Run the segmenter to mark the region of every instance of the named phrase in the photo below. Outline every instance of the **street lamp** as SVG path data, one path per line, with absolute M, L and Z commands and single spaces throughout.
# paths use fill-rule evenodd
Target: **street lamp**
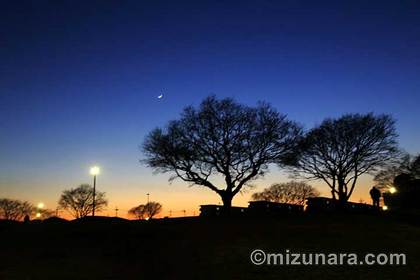
M 92 166 L 90 170 L 90 174 L 93 175 L 93 200 L 92 207 L 93 205 L 92 212 L 92 216 L 95 216 L 95 211 L 96 203 L 95 199 L 96 193 L 96 177 L 100 172 L 100 168 L 97 166 Z
M 397 192 L 397 189 L 395 187 L 391 187 L 389 190 L 390 193 L 393 194 Z

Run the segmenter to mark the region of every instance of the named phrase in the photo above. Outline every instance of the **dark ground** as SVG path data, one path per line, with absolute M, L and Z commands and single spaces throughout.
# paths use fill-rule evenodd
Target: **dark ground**
M 233 279 L 412 279 L 420 279 L 420 226 L 414 222 L 402 221 L 394 217 L 376 216 L 299 216 L 295 217 L 267 218 L 215 219 L 186 218 L 149 221 L 104 220 L 60 223 L 9 224 L 2 221 L 0 225 L 0 279 L 151 279 Z M 360 253 L 386 253 L 401 252 L 407 254 L 407 266 L 401 266 L 254 266 L 249 259 L 250 252 L 257 248 L 263 249 L 269 252 L 284 252 L 287 248 L 294 252 L 321 252 L 330 253 L 337 252 Z

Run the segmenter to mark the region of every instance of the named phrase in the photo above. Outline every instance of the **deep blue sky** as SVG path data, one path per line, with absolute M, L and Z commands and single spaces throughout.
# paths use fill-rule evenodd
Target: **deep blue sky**
M 401 146 L 412 153 L 420 152 L 420 78 L 420 5 L 418 1 L 214 1 L 1 1 L 0 9 L 0 195 L 38 199 L 51 195 L 54 202 L 62 189 L 90 180 L 86 169 L 95 162 L 104 167 L 103 185 L 115 200 L 137 195 L 167 187 L 166 176 L 151 176 L 149 170 L 137 163 L 141 155 L 138 148 L 147 132 L 177 116 L 184 106 L 197 103 L 211 93 L 220 97 L 231 96 L 244 103 L 253 104 L 264 99 L 308 128 L 327 117 L 349 112 L 365 112 L 390 113 L 397 119 Z M 166 94 L 162 101 L 155 98 L 160 93 Z M 181 187 L 177 191 L 194 191 Z

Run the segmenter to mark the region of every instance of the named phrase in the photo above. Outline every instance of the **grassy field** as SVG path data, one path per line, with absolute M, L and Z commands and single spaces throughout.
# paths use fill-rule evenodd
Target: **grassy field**
M 420 226 L 390 217 L 379 216 L 297 216 L 295 217 L 223 219 L 184 218 L 148 221 L 128 221 L 106 219 L 99 221 L 56 223 L 12 224 L 0 223 L 0 238 L 1 242 L 0 261 L 0 279 L 151 279 L 336 279 L 419 279 L 420 271 Z M 401 252 L 407 254 L 407 266 L 401 266 L 282 266 L 252 265 L 249 255 L 256 247 L 269 252 L 284 252 L 287 248 L 293 252 L 358 253 L 361 257 L 366 253 L 388 253 Z

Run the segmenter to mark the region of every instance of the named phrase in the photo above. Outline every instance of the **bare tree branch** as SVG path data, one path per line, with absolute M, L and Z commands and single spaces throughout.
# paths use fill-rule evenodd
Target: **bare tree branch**
M 93 188 L 87 184 L 83 184 L 76 188 L 68 190 L 64 190 L 62 194 L 58 203 L 61 208 L 65 210 L 75 218 L 81 218 L 86 216 L 92 213 L 93 207 Z M 107 205 L 107 201 L 105 198 L 105 192 L 96 192 L 95 201 L 95 211 L 100 212 Z
M 339 201 L 345 202 L 349 199 L 355 188 L 358 178 L 364 174 L 370 174 L 382 169 L 399 156 L 399 150 L 397 146 L 397 137 L 394 120 L 389 115 L 382 115 L 376 116 L 371 113 L 365 115 L 355 114 L 351 114 L 345 115 L 337 119 L 327 119 L 323 121 L 321 125 L 309 131 L 301 144 L 301 153 L 300 158 L 292 170 L 295 175 L 313 179 L 320 179 L 327 183 L 332 190 L 333 199 L 337 193 Z
M 307 198 L 319 196 L 319 192 L 315 188 L 303 182 L 290 181 L 292 182 L 271 185 L 270 187 L 265 189 L 261 192 L 252 194 L 252 200 L 261 200 L 274 202 L 295 204 L 304 205 Z
M 147 137 L 143 145 L 143 149 L 146 159 L 142 161 L 157 172 L 169 172 L 176 175 L 170 179 L 179 178 L 189 183 L 206 187 L 220 195 L 226 208 L 230 208 L 232 198 L 254 180 L 264 175 L 268 170 L 268 164 L 275 163 L 286 165 L 293 161 L 301 134 L 301 128 L 296 124 L 288 120 L 267 104 L 261 103 L 256 107 L 250 107 L 239 104 L 230 99 L 218 100 L 214 97 L 209 97 L 203 101 L 199 108 L 187 107 L 179 120 L 171 121 L 165 129 L 155 129 Z M 217 186 L 213 181 L 216 176 L 221 176 L 224 180 L 224 186 Z

